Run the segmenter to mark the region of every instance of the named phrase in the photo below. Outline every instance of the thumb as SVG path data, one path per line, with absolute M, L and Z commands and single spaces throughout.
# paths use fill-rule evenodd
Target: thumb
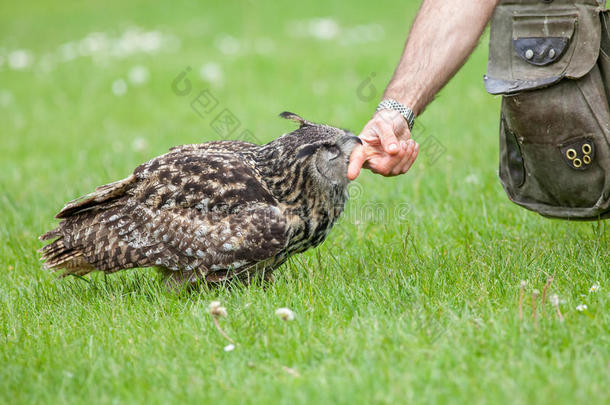
M 347 174 L 348 179 L 351 181 L 355 180 L 358 176 L 361 170 L 362 166 L 366 160 L 366 155 L 364 146 L 357 146 L 352 153 L 350 157 Z

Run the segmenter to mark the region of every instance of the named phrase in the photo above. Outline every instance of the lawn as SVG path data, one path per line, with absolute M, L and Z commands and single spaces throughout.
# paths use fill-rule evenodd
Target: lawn
M 37 236 L 55 225 L 54 214 L 69 200 L 129 174 L 134 167 L 178 144 L 247 136 L 262 143 L 293 129 L 293 123 L 276 118 L 282 110 L 294 111 L 305 118 L 359 131 L 369 118 L 395 65 L 417 5 L 383 0 L 372 2 L 227 2 L 205 5 L 198 2 L 110 2 L 5 2 L 0 20 L 0 403 L 524 403 L 608 403 L 610 399 L 610 226 L 605 222 L 576 223 L 545 219 L 510 203 L 497 179 L 499 98 L 486 94 L 482 81 L 487 59 L 487 35 L 463 69 L 421 116 L 413 135 L 422 145 L 420 157 L 408 175 L 388 179 L 364 172 L 353 185 L 346 213 L 322 246 L 292 259 L 278 271 L 273 285 L 210 289 L 179 295 L 165 291 L 156 272 L 146 269 L 60 280 L 40 267 Z M 218 324 L 235 342 L 235 350 L 224 351 L 228 342 L 216 328 L 207 306 L 217 299 L 229 312 Z M 225 109 L 239 122 L 233 133 L 216 133 L 213 118 Z M 534 288 L 542 291 L 549 276 L 555 276 L 543 308 L 539 298 L 534 321 L 530 299 Z M 194 100 L 203 93 L 207 100 L 216 100 L 215 111 L 206 112 Z M 279 307 L 289 307 L 297 318 L 284 322 L 274 314 Z M 519 316 L 520 283 L 525 280 L 522 320 Z M 563 322 L 548 298 L 556 294 Z

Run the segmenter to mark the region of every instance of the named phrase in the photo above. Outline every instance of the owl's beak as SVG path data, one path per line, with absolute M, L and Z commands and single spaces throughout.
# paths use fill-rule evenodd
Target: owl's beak
M 352 138 L 352 139 L 361 145 L 363 144 L 362 140 L 357 136 L 354 135 L 350 137 Z

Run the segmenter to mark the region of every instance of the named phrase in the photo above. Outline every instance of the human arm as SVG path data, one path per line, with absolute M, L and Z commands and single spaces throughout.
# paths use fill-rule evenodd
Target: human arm
M 393 99 L 412 109 L 417 117 L 437 93 L 455 74 L 473 51 L 499 0 L 424 0 L 414 22 L 404 48 L 401 59 L 381 99 Z M 414 140 L 410 139 L 410 131 L 405 119 L 399 114 L 390 110 L 383 110 L 374 114 L 359 136 L 363 141 L 363 146 L 357 148 L 352 154 L 348 171 L 348 177 L 353 180 L 357 177 L 362 167 L 369 168 L 374 172 L 386 176 L 398 175 L 407 172 L 417 156 L 419 147 Z

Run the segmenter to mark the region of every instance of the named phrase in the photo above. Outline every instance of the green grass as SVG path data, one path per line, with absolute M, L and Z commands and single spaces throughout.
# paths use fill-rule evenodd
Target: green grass
M 379 93 L 392 73 L 416 7 L 385 1 L 344 3 L 223 2 L 222 7 L 191 2 L 67 2 L 43 4 L 16 2 L 4 4 L 0 19 L 0 55 L 27 48 L 35 55 L 33 67 L 17 71 L 0 64 L 0 369 L 0 403 L 494 403 L 608 403 L 610 376 L 609 228 L 606 223 L 572 223 L 545 219 L 510 203 L 497 179 L 499 99 L 486 94 L 482 84 L 487 54 L 486 37 L 465 66 L 420 119 L 419 138 L 434 136 L 447 150 L 434 162 L 426 146 L 410 174 L 389 180 L 365 172 L 358 180 L 344 217 L 321 247 L 294 258 L 278 272 L 274 285 L 200 291 L 179 296 L 165 291 L 156 272 L 144 269 L 61 281 L 41 269 L 36 250 L 41 246 L 36 237 L 56 224 L 53 216 L 64 202 L 92 190 L 95 186 L 127 176 L 135 166 L 175 145 L 215 139 L 210 117 L 201 118 L 189 108 L 196 91 L 207 89 L 263 142 L 292 129 L 292 124 L 275 117 L 282 110 L 292 110 L 311 120 L 359 130 L 373 111 L 377 98 L 364 102 L 356 95 L 359 84 L 374 72 L 372 83 Z M 45 73 L 37 64 L 44 53 L 57 54 L 60 45 L 98 31 L 117 38 L 131 25 L 180 39 L 154 54 L 137 53 L 100 64 L 85 56 L 60 63 Z M 384 34 L 366 43 L 343 44 L 340 37 L 324 40 L 291 34 L 313 17 L 331 17 L 345 31 L 360 25 L 379 24 Z M 549 294 L 558 294 L 565 321 L 559 322 L 550 305 L 538 312 L 538 327 L 531 320 L 530 295 L 534 288 L 541 290 L 548 275 L 556 275 Z M 140 64 L 150 71 L 150 81 L 118 98 L 111 91 L 112 83 Z M 227 343 L 215 328 L 206 305 L 220 299 L 230 314 L 219 323 L 237 343 L 234 352 L 222 351 Z M 263 54 L 242 47 L 236 55 L 224 55 L 215 45 L 225 33 L 248 45 L 263 44 Z M 188 65 L 194 93 L 183 98 L 171 92 L 171 81 Z M 224 81 L 209 84 L 199 77 L 200 66 L 212 62 L 222 69 Z M 527 280 L 524 320 L 518 320 L 519 281 Z M 273 314 L 278 307 L 289 307 L 298 314 L 294 322 L 283 322 Z M 599 280 L 602 290 L 589 294 L 589 287 Z M 584 302 L 589 308 L 583 314 L 574 308 Z

